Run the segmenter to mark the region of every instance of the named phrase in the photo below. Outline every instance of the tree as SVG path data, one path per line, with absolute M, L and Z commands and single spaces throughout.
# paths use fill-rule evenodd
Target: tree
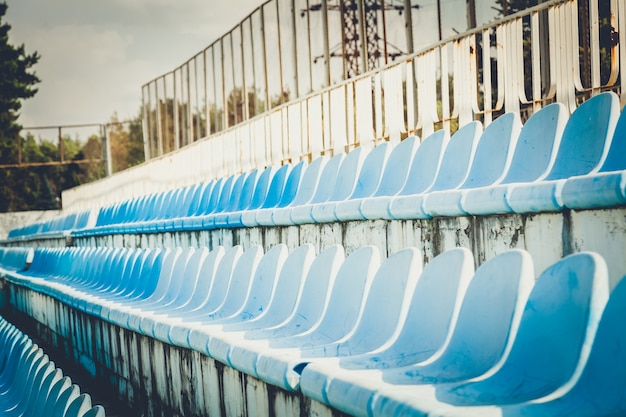
M 12 26 L 2 21 L 8 7 L 5 1 L 0 6 L 0 138 L 1 142 L 15 140 L 21 127 L 17 123 L 22 99 L 27 99 L 34 96 L 38 90 L 34 86 L 41 81 L 31 69 L 37 63 L 40 57 L 37 52 L 28 55 L 23 44 L 17 47 L 10 44 L 8 33 Z

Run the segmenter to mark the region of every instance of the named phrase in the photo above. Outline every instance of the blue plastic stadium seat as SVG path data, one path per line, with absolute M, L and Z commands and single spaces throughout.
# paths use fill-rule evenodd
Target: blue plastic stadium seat
M 282 207 L 277 207 L 272 214 L 272 224 L 277 225 L 290 225 L 294 224 L 291 218 L 291 214 L 293 207 L 300 206 L 309 203 L 317 191 L 320 181 L 323 177 L 321 175 L 329 158 L 324 155 L 313 160 L 302 176 L 301 182 L 296 195 L 292 202 L 288 206 Z
M 622 110 L 621 115 L 615 128 L 606 159 L 598 172 L 584 176 L 570 177 L 563 186 L 562 193 L 563 204 L 567 207 L 573 209 L 585 209 L 616 206 L 626 204 L 626 148 L 626 111 Z
M 405 318 L 406 310 L 403 306 L 412 292 L 421 272 L 421 256 L 417 250 L 411 248 L 398 252 L 389 258 L 379 267 L 378 251 L 372 247 L 364 247 L 350 255 L 343 263 L 338 273 L 323 317 L 317 326 L 308 333 L 270 342 L 272 349 L 261 353 L 258 357 L 256 368 L 257 375 L 264 380 L 288 390 L 297 390 L 300 385 L 300 374 L 307 364 L 323 357 L 342 356 L 365 353 L 382 346 L 396 333 L 395 328 L 402 324 Z M 343 317 L 338 322 L 337 317 Z
M 370 151 L 365 158 L 362 166 L 354 184 L 354 188 L 348 197 L 343 200 L 331 201 L 324 203 L 322 213 L 321 211 L 315 220 L 328 222 L 349 220 L 348 212 L 354 212 L 358 215 L 358 207 L 362 198 L 371 196 L 376 190 L 380 183 L 382 174 L 386 166 L 391 151 L 392 145 L 388 142 L 383 142 Z M 339 213 L 336 210 L 340 204 L 352 204 L 353 210 L 347 208 L 345 218 Z M 360 216 L 351 216 L 355 218 Z
M 459 187 L 451 190 L 440 190 L 430 192 L 423 201 L 424 212 L 430 217 L 447 216 L 457 216 L 467 214 L 461 206 L 462 199 L 469 190 L 481 187 L 497 184 L 504 178 L 511 164 L 511 157 L 515 148 L 522 125 L 518 113 L 506 113 L 488 125 L 482 134 L 476 149 L 467 178 Z
M 435 178 L 441 159 L 444 150 L 447 145 L 449 138 L 448 132 L 444 130 L 440 130 L 425 138 L 416 150 L 408 168 L 404 182 L 400 189 L 395 190 L 395 186 L 400 184 L 401 174 L 397 180 L 390 180 L 389 186 L 381 187 L 377 195 L 371 197 L 364 200 L 361 205 L 361 212 L 366 219 L 392 219 L 388 211 L 388 207 L 392 199 L 397 195 L 407 195 L 418 194 L 429 188 L 432 184 Z
M 257 183 L 260 176 L 259 170 L 254 170 L 246 176 L 245 181 L 241 187 L 241 190 L 234 190 L 231 199 L 231 203 L 223 213 L 216 214 L 214 218 L 214 227 L 219 228 L 228 227 L 230 217 L 233 213 L 238 212 L 250 206 Z
M 528 183 L 540 180 L 546 176 L 552 167 L 568 116 L 565 107 L 559 103 L 554 103 L 540 110 L 531 116 L 522 129 L 515 148 L 510 166 L 503 180 L 498 184 L 466 190 L 461 198 L 461 205 L 464 211 L 471 214 L 480 215 L 503 213 L 511 212 L 511 209 L 506 202 L 506 197 L 512 184 L 519 183 Z
M 339 153 L 331 158 L 325 165 L 320 175 L 320 180 L 316 190 L 313 196 L 309 202 L 297 205 L 290 208 L 290 219 L 293 224 L 303 224 L 315 222 L 311 214 L 312 207 L 317 204 L 327 201 L 330 197 L 337 179 L 339 170 L 346 156 L 344 153 Z
M 275 167 L 268 167 L 261 172 L 258 176 L 258 178 L 252 190 L 245 192 L 249 194 L 250 199 L 247 204 L 243 200 L 239 210 L 235 210 L 229 213 L 228 212 L 227 223 L 229 227 L 243 227 L 242 217 L 242 213 L 247 210 L 254 210 L 260 208 L 263 204 L 267 195 L 273 177 L 277 170 Z
M 195 333 L 196 338 L 200 336 L 205 338 L 205 353 L 223 363 L 227 363 L 228 354 L 232 345 L 243 338 L 247 330 L 276 326 L 280 324 L 287 319 L 299 297 L 300 291 L 308 270 L 315 256 L 313 246 L 307 244 L 293 250 L 285 261 L 275 283 L 274 290 L 268 305 L 256 316 L 246 321 L 235 320 L 230 323 L 214 324 L 205 322 L 203 331 Z
M 595 416 L 614 416 L 626 414 L 626 398 L 623 394 L 626 389 L 626 352 L 620 348 L 626 345 L 626 332 L 623 327 L 623 321 L 626 316 L 626 277 L 623 277 L 611 293 L 597 329 L 589 357 L 584 366 L 579 378 L 575 380 L 573 385 L 559 395 L 551 396 L 536 402 L 502 408 L 502 415 L 507 416 L 530 415 L 541 417 L 548 416 L 566 415 L 572 417 Z
M 602 258 L 593 253 L 583 253 L 568 256 L 547 269 L 537 281 L 529 297 L 519 322 L 513 321 L 511 325 L 511 336 L 507 342 L 503 359 L 493 370 L 467 382 L 452 384 L 424 385 L 411 385 L 410 381 L 389 384 L 381 386 L 371 401 L 370 412 L 375 415 L 411 415 L 415 413 L 443 412 L 458 415 L 484 415 L 483 409 L 475 410 L 478 405 L 501 406 L 521 403 L 543 397 L 554 392 L 575 376 L 584 363 L 598 325 L 599 316 L 608 298 L 608 281 L 606 267 Z M 425 379 L 422 384 L 432 382 Z M 476 335 L 467 335 L 479 339 Z
M 408 352 L 419 352 L 412 358 L 404 359 L 403 354 L 394 359 L 390 357 L 380 359 L 380 354 L 348 357 L 340 362 L 343 371 L 329 373 L 334 377 L 320 388 L 321 370 L 327 369 L 322 365 L 311 364 L 304 370 L 302 378 L 302 391 L 311 392 L 322 401 L 348 413 L 362 414 L 366 413 L 375 393 L 383 386 L 398 383 L 413 384 L 456 381 L 467 379 L 484 373 L 496 363 L 504 351 L 511 326 L 520 315 L 534 281 L 532 262 L 529 254 L 523 251 L 514 250 L 490 259 L 479 268 L 464 291 L 464 280 L 459 279 L 458 300 L 455 306 L 455 314 L 449 327 L 451 332 L 440 349 L 421 351 L 421 347 L 427 345 L 431 339 L 433 330 L 439 338 L 441 330 L 428 326 L 429 315 L 415 318 L 423 322 L 420 331 L 413 332 L 414 346 L 407 346 Z M 439 263 L 435 269 L 445 267 L 445 263 L 456 264 L 456 273 L 467 274 L 466 255 L 454 262 L 449 255 L 460 256 L 449 251 L 433 259 Z M 513 272 L 503 275 L 504 268 Z
M 274 209 L 279 203 L 291 170 L 293 168 L 291 164 L 285 164 L 276 170 L 276 171 L 272 177 L 269 187 L 265 193 L 261 193 L 255 196 L 254 200 L 256 204 L 248 209 L 241 212 L 241 225 L 249 227 L 258 226 L 256 216 L 259 210 L 266 209 Z M 258 201 L 262 199 L 263 200 L 262 204 L 258 207 Z
M 218 207 L 217 211 L 203 219 L 203 229 L 212 229 L 227 226 L 228 215 L 234 211 L 240 210 L 245 203 L 242 199 L 242 195 L 245 187 L 247 191 L 251 188 L 248 184 L 246 188 L 246 183 L 253 183 L 252 188 L 256 182 L 258 171 L 256 170 L 249 173 L 244 173 L 239 175 L 234 183 L 225 205 Z M 243 200 L 247 199 L 247 195 L 243 196 Z
M 213 287 L 205 302 L 197 309 L 181 316 L 180 323 L 173 323 L 170 327 L 168 336 L 171 342 L 179 346 L 206 351 L 206 339 L 201 335 L 195 334 L 197 330 L 202 330 L 205 322 L 214 323 L 238 322 L 252 319 L 265 310 L 273 293 L 278 275 L 287 257 L 287 248 L 283 245 L 277 245 L 268 251 L 259 262 L 252 277 L 239 276 L 232 279 L 240 286 L 231 285 L 231 280 L 237 261 L 241 255 L 241 251 L 229 250 L 223 257 L 215 274 Z M 249 283 L 245 285 L 241 285 L 247 278 Z
M 581 104 L 570 117 L 565 128 L 554 164 L 548 175 L 540 182 L 512 185 L 507 195 L 507 203 L 515 213 L 520 213 L 554 211 L 560 211 L 563 207 L 561 192 L 565 181 L 570 177 L 597 173 L 605 159 L 619 116 L 619 99 L 614 93 L 608 92 L 595 96 Z
M 446 148 L 434 182 L 431 187 L 416 194 L 407 194 L 405 190 L 391 200 L 388 210 L 391 218 L 396 219 L 424 219 L 429 217 L 422 207 L 425 196 L 429 193 L 435 191 L 456 189 L 465 181 L 479 140 L 482 132 L 482 126 L 478 121 L 473 121 L 460 128 L 450 140 Z
M 387 196 L 396 194 L 405 185 L 410 166 L 414 158 L 415 153 L 419 146 L 419 138 L 412 136 L 406 139 L 395 146 L 389 155 L 387 161 L 379 164 L 374 170 L 371 166 L 364 164 L 359 181 L 359 185 L 351 197 L 346 201 L 338 202 L 335 212 L 337 219 L 341 221 L 356 220 L 362 220 L 366 218 L 361 209 L 364 202 L 379 196 Z M 369 175 L 365 178 L 361 178 L 367 169 Z
M 313 222 L 322 222 L 335 221 L 334 210 L 336 202 L 345 200 L 353 193 L 357 185 L 358 178 L 367 155 L 367 150 L 361 147 L 351 151 L 343 160 L 336 177 L 333 182 L 332 191 L 327 200 L 312 205 L 307 209 Z M 386 151 L 382 147 L 381 151 Z
M 264 329 L 252 330 L 247 332 L 244 339 L 237 344 L 232 346 L 227 356 L 228 363 L 231 367 L 255 376 L 256 361 L 259 353 L 269 348 L 269 341 L 301 334 L 310 330 L 321 320 L 329 295 L 329 291 L 333 286 L 339 269 L 344 260 L 344 251 L 341 245 L 333 245 L 321 252 L 315 259 L 311 265 L 302 288 L 300 300 L 287 319 L 280 326 Z
M 267 205 L 267 200 L 262 208 L 256 210 L 255 223 L 254 225 L 267 226 L 273 226 L 272 217 L 275 209 L 286 207 L 291 204 L 297 193 L 303 176 L 307 169 L 307 164 L 305 161 L 301 161 L 293 167 L 289 173 L 284 186 L 280 193 L 280 197 L 276 205 L 270 206 Z M 249 226 L 251 224 L 245 224 Z

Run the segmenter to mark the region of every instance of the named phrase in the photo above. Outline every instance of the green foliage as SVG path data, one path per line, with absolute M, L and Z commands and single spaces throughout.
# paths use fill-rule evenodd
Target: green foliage
M 0 7 L 0 140 L 4 141 L 16 138 L 20 128 L 17 122 L 22 99 L 30 98 L 38 91 L 34 86 L 41 81 L 31 69 L 40 58 L 37 52 L 26 54 L 24 45 L 16 47 L 10 44 L 8 32 L 12 27 L 2 20 L 8 8 L 6 2 L 1 2 Z
M 29 133 L 20 138 L 21 127 L 17 122 L 22 100 L 32 97 L 38 91 L 34 86 L 40 81 L 32 70 L 39 58 L 38 53 L 27 54 L 23 45 L 16 47 L 10 44 L 8 33 L 11 27 L 2 20 L 7 10 L 7 5 L 4 1 L 0 5 L 0 165 L 30 164 L 30 166 L 10 167 L 0 168 L 0 212 L 28 210 L 38 210 L 55 209 L 59 207 L 61 191 L 101 178 L 105 175 L 105 162 L 81 164 L 70 161 L 101 159 L 104 155 L 101 137 L 97 135 L 90 136 L 86 142 L 77 137 L 73 138 L 67 135 L 62 137 L 62 159 L 58 141 L 51 141 L 36 137 Z M 128 124 L 119 123 L 115 114 L 112 119 L 112 133 L 113 165 L 117 171 L 141 163 L 144 159 L 141 120 L 136 120 Z M 57 164 L 62 160 L 67 163 L 63 165 Z

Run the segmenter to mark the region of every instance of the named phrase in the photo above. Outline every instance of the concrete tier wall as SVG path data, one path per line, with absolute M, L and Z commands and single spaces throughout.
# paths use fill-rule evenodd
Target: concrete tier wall
M 60 351 L 70 360 L 79 365 L 98 381 L 103 390 L 108 390 L 140 415 L 148 417 L 244 416 L 327 417 L 339 417 L 343 414 L 300 394 L 280 389 L 224 365 L 203 354 L 192 350 L 175 347 L 119 327 L 71 308 L 55 299 L 11 283 L 4 282 L 4 292 L 9 298 L 9 315 L 26 322 L 25 327 L 34 328 L 39 338 Z
M 291 250 L 305 243 L 312 243 L 319 251 L 337 242 L 343 245 L 347 254 L 365 245 L 376 245 L 384 257 L 408 246 L 418 247 L 423 253 L 425 263 L 446 250 L 455 247 L 464 247 L 472 250 L 477 265 L 511 248 L 524 248 L 533 255 L 536 277 L 548 266 L 568 254 L 583 251 L 597 251 L 607 260 L 612 287 L 626 274 L 626 259 L 624 255 L 626 231 L 626 206 L 617 208 L 520 215 L 516 214 L 441 218 L 426 220 L 387 221 L 383 220 L 336 223 L 309 224 L 297 226 L 220 229 L 188 232 L 102 236 L 81 238 L 70 241 L 63 239 L 32 240 L 12 244 L 20 246 L 27 244 L 32 246 L 55 247 L 71 244 L 77 246 L 136 247 L 208 247 L 241 245 L 246 249 L 253 245 L 261 245 L 266 250 L 280 243 L 286 244 Z

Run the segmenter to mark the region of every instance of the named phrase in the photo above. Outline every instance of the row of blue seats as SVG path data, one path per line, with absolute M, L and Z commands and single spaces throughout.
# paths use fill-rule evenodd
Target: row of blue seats
M 503 213 L 522 213 L 618 206 L 626 204 L 626 159 L 622 157 L 626 149 L 626 111 L 620 116 L 619 100 L 614 93 L 602 93 L 583 103 L 569 118 L 563 105 L 553 103 L 534 114 L 523 126 L 518 113 L 508 113 L 498 118 L 483 131 L 480 122 L 471 122 L 460 129 L 450 138 L 446 131 L 438 131 L 421 141 L 411 136 L 394 147 L 385 142 L 370 151 L 360 147 L 349 153 L 317 158 L 309 164 L 303 162 L 249 172 L 130 200 L 100 209 L 95 227 L 72 231 L 73 236 L 194 230 L 230 227 L 287 225 L 369 219 L 425 219 L 439 216 L 484 215 Z
M 345 257 L 342 246 L 331 246 L 317 255 L 310 244 L 289 252 L 283 244 L 264 252 L 260 247 L 243 248 L 157 249 L 88 248 L 36 249 L 29 269 L 18 272 L 16 265 L 4 268 L 8 280 L 55 298 L 74 308 L 130 330 L 177 346 L 198 350 L 231 367 L 284 389 L 296 391 L 350 414 L 383 416 L 418 415 L 532 415 L 605 416 L 626 414 L 626 334 L 622 324 L 626 314 L 626 279 L 622 279 L 609 297 L 608 273 L 603 257 L 593 253 L 580 253 L 564 257 L 535 280 L 531 256 L 523 250 L 512 250 L 490 259 L 475 271 L 472 253 L 462 248 L 448 250 L 423 267 L 420 251 L 409 247 L 382 261 L 376 247 L 365 246 Z M 29 250 L 5 248 L 0 251 L 19 253 L 26 259 Z
M 64 377 L 62 372 L 49 358 L 30 338 L 0 316 L 0 414 L 7 417 L 15 416 L 28 417 L 52 416 L 67 417 L 105 417 L 103 406 L 91 406 L 91 397 L 87 394 L 81 394 L 78 386 L 74 385 L 69 377 Z
M 81 212 L 62 215 L 56 218 L 31 224 L 10 230 L 8 234 L 8 239 L 13 239 L 26 238 L 34 236 L 40 237 L 53 236 L 60 236 L 67 232 L 75 230 L 79 230 L 87 227 L 90 214 L 89 210 Z

